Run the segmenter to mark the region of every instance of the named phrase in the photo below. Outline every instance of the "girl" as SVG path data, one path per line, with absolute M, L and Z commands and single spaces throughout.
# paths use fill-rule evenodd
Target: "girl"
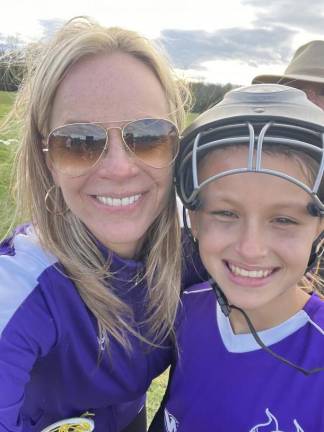
M 151 429 L 169 431 L 265 432 L 278 431 L 311 432 L 324 430 L 324 416 L 321 399 L 324 389 L 324 351 L 323 344 L 324 322 L 324 304 L 317 293 L 313 274 L 309 273 L 321 253 L 324 206 L 323 158 L 324 113 L 309 101 L 302 91 L 278 85 L 257 85 L 230 92 L 222 102 L 199 117 L 184 134 L 177 170 L 177 188 L 184 205 L 190 210 L 191 231 L 205 266 L 211 277 L 210 282 L 192 286 L 184 291 L 177 326 L 178 347 L 164 404 Z
M 174 160 L 178 151 L 179 129 L 183 127 L 185 95 L 167 63 L 147 40 L 133 32 L 117 28 L 105 28 L 86 18 L 75 18 L 63 27 L 34 59 L 18 94 L 15 107 L 22 124 L 22 138 L 17 157 L 16 178 L 17 215 L 32 222 L 15 230 L 0 246 L 0 432 L 39 431 L 58 421 L 52 430 L 74 424 L 95 427 L 96 431 L 146 431 L 144 403 L 146 390 L 152 378 L 160 373 L 169 362 L 167 349 L 158 349 L 159 355 L 155 362 L 153 346 L 161 346 L 171 333 L 180 290 L 181 260 L 180 230 L 177 217 L 175 193 L 172 182 Z M 81 415 L 89 416 L 89 421 L 82 420 Z M 194 279 L 192 268 L 187 273 Z

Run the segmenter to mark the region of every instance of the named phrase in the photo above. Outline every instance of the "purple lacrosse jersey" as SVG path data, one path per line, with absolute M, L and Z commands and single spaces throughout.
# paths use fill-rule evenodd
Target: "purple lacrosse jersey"
M 175 362 L 163 413 L 164 432 L 324 432 L 324 411 L 323 406 L 324 384 L 324 371 L 308 376 L 278 361 L 258 346 L 250 334 L 234 334 L 229 321 L 222 313 L 216 301 L 214 293 L 208 282 L 194 286 L 184 291 L 179 316 L 177 333 L 180 354 Z M 313 294 L 303 309 L 286 321 L 278 326 L 258 333 L 265 344 L 282 356 L 307 369 L 311 369 L 324 366 L 324 304 L 317 295 Z
M 110 339 L 110 356 L 98 336 L 98 328 L 96 320 L 81 298 L 75 286 L 62 270 L 56 259 L 41 248 L 32 226 L 27 226 L 0 246 L 0 432 L 39 432 L 48 425 L 63 419 L 80 416 L 86 412 L 92 413 L 96 432 L 120 431 L 137 415 L 145 402 L 145 393 L 152 379 L 163 371 L 170 362 L 171 349 L 150 349 L 136 338 L 129 336 L 133 351 L 127 352 L 114 339 Z M 144 263 L 123 259 L 110 253 L 113 278 L 111 282 L 115 293 L 132 308 L 137 323 L 143 320 L 147 286 L 138 276 L 144 273 Z M 195 277 L 189 263 L 186 280 Z M 102 358 L 97 360 L 101 350 Z

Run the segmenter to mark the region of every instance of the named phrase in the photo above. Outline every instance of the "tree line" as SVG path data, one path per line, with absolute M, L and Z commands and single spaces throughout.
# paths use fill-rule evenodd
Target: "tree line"
M 220 84 L 207 83 L 201 82 L 191 82 L 190 87 L 193 99 L 193 105 L 191 111 L 195 113 L 200 113 L 204 111 L 217 103 L 222 100 L 225 94 L 237 86 L 232 84 L 228 83 L 224 85 Z

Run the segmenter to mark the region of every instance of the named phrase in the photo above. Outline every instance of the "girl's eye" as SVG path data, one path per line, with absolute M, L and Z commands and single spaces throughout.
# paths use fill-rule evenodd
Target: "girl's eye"
M 214 217 L 215 215 L 217 219 L 224 220 L 232 220 L 237 218 L 238 217 L 237 214 L 229 210 L 219 210 L 215 211 L 212 211 L 211 213 Z
M 280 225 L 297 225 L 297 222 L 294 220 L 288 217 L 277 217 L 273 219 L 273 222 Z

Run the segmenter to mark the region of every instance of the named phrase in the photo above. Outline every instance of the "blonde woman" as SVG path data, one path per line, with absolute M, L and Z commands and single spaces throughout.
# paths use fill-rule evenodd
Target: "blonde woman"
M 183 127 L 185 95 L 167 63 L 148 41 L 136 33 L 117 28 L 105 28 L 85 18 L 74 18 L 63 27 L 33 61 L 17 97 L 15 111 L 21 118 L 23 135 L 17 156 L 16 177 L 17 216 L 32 222 L 15 230 L 12 236 L 2 242 L 0 252 L 0 383 L 0 431 L 39 431 L 53 423 L 69 424 L 83 415 L 92 419 L 96 431 L 145 431 L 144 395 L 151 379 L 162 371 L 169 362 L 166 340 L 170 340 L 179 295 L 181 276 L 181 242 L 173 181 L 173 163 L 178 151 L 179 131 Z

